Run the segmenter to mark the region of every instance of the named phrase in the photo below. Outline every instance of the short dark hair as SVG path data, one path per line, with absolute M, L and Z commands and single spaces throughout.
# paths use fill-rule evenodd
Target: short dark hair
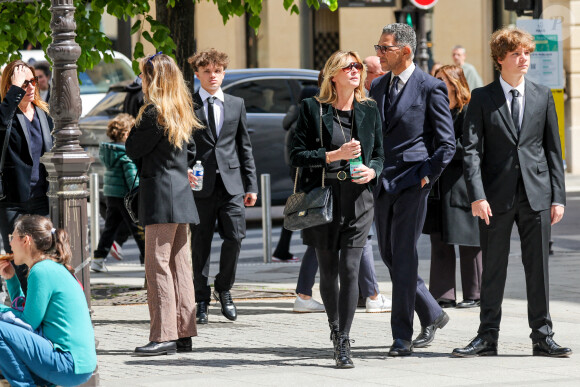
M 34 62 L 34 66 L 35 70 L 39 70 L 43 72 L 46 77 L 50 78 L 51 76 L 51 67 L 48 61 L 39 61 L 35 63 Z
M 218 51 L 213 48 L 201 51 L 191 56 L 188 61 L 195 72 L 201 67 L 205 67 L 209 65 L 221 66 L 225 70 L 229 63 L 229 59 L 227 54 L 223 52 Z

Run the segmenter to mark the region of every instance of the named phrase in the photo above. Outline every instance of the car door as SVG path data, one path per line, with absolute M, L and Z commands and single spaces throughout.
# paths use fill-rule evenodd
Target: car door
M 247 124 L 251 139 L 258 178 L 265 173 L 270 174 L 271 186 L 271 195 L 273 204 L 284 204 L 286 199 L 292 193 L 293 183 L 289 176 L 289 168 L 284 161 L 285 132 L 282 126 L 282 121 L 289 108 L 294 102 L 289 81 L 282 77 L 256 77 L 242 80 L 228 85 L 224 87 L 224 92 L 244 99 L 247 113 Z

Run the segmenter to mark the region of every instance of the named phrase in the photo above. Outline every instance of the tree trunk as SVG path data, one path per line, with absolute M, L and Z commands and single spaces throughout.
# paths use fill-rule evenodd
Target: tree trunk
M 193 92 L 194 74 L 193 70 L 186 60 L 195 53 L 194 16 L 195 4 L 194 0 L 176 0 L 174 8 L 167 8 L 167 0 L 156 0 L 156 20 L 169 27 L 171 37 L 177 45 L 175 52 L 177 65 L 182 70 L 184 78 L 191 86 L 192 93 Z

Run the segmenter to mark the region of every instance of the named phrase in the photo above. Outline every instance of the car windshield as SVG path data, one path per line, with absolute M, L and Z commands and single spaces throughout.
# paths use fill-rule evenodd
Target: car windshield
M 113 63 L 107 63 L 103 61 L 96 65 L 91 69 L 79 74 L 80 82 L 80 93 L 85 94 L 106 93 L 111 85 L 124 81 L 131 81 L 136 77 L 130 65 L 121 59 L 114 59 Z

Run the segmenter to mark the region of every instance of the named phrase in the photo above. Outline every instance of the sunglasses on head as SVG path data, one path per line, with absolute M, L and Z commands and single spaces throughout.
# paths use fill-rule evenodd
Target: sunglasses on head
M 152 60 L 157 56 L 164 53 L 161 52 L 163 51 L 160 51 L 148 58 L 147 63 L 148 64 L 150 64 L 153 68 L 153 65 Z
M 37 78 L 36 76 L 29 80 L 25 80 L 22 85 L 22 88 L 25 89 L 30 85 L 35 86 L 38 84 L 38 76 Z
M 345 72 L 349 72 L 355 69 L 360 72 L 363 68 L 363 66 L 361 63 L 355 62 L 351 62 L 351 63 L 341 69 Z

